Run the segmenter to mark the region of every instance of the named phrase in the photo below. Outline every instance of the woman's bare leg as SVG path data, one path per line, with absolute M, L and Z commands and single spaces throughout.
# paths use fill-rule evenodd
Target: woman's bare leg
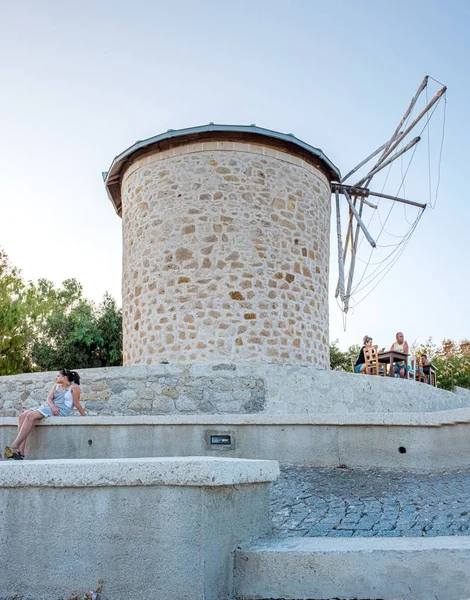
M 18 422 L 18 427 L 17 436 L 18 436 L 21 430 L 24 420 L 26 417 L 28 411 L 26 411 L 19 415 Z M 24 453 L 26 441 L 24 441 L 18 448 L 19 452 L 23 455 L 24 455 Z
M 38 411 L 28 411 L 25 415 L 20 429 L 18 433 L 16 438 L 10 446 L 15 450 L 20 450 L 21 445 L 24 450 L 24 445 L 28 436 L 29 436 L 38 421 L 44 418 L 44 415 Z
M 18 418 L 18 432 L 20 431 L 21 427 L 26 416 L 28 411 L 24 411 L 26 412 L 21 413 Z
M 18 450 L 21 455 L 24 456 L 25 450 L 26 440 L 25 440 L 18 446 Z

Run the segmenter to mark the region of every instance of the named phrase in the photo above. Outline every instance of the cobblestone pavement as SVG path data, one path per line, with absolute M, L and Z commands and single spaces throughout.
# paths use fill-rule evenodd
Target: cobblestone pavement
M 271 495 L 271 510 L 276 534 L 281 537 L 298 536 L 326 536 L 330 537 L 373 536 L 429 536 L 470 535 L 470 469 L 454 471 L 422 472 L 393 471 L 377 469 L 364 470 L 345 468 L 328 468 L 284 466 L 278 480 L 274 483 Z

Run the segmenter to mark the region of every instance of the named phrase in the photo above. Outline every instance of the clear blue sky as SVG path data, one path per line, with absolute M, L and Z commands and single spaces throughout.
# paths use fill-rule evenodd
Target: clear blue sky
M 137 140 L 176 128 L 210 123 L 251 124 L 291 133 L 322 150 L 345 173 L 389 137 L 424 75 L 428 74 L 448 85 L 446 129 L 439 198 L 435 210 L 427 210 L 398 264 L 348 319 L 347 330 L 343 331 L 341 314 L 333 299 L 330 314 L 330 339 L 339 338 L 342 348 L 360 341 L 367 332 L 381 345 L 390 345 L 397 330 L 403 330 L 408 341 L 470 338 L 470 320 L 468 316 L 470 199 L 467 189 L 469 123 L 467 106 L 470 93 L 468 78 L 470 2 L 406 1 L 393 2 L 292 0 L 182 1 L 30 1 L 4 2 L 0 27 L 0 244 L 27 279 L 49 278 L 57 283 L 74 276 L 84 285 L 85 295 L 98 301 L 106 290 L 120 300 L 121 260 L 121 223 L 106 195 L 101 177 L 115 156 Z M 428 202 L 427 174 L 418 167 L 406 196 Z M 432 141 L 436 146 L 439 133 L 437 128 Z M 337 253 L 332 237 L 332 258 Z

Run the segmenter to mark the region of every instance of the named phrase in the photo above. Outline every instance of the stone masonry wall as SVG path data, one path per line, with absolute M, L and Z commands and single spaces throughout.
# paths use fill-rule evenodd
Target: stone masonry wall
M 350 413 L 391 413 L 430 412 L 470 407 L 470 391 L 457 388 L 455 393 L 415 382 L 393 378 L 371 377 L 336 371 L 321 370 L 307 366 L 238 364 L 214 364 L 130 366 L 80 370 L 81 379 L 82 403 L 89 416 L 176 415 L 225 415 L 312 415 L 316 417 L 326 414 L 346 415 Z M 24 410 L 43 405 L 55 379 L 56 372 L 43 372 L 0 377 L 0 417 L 14 417 Z
M 248 413 L 256 413 L 264 411 L 266 399 L 266 385 L 264 379 L 255 373 L 237 373 L 233 365 L 215 365 L 199 372 L 193 368 L 176 369 L 167 365 L 156 365 L 152 367 L 120 367 L 80 370 L 81 380 L 81 403 L 89 415 L 151 415 Z M 0 416 L 15 416 L 26 409 L 36 408 L 43 405 L 55 379 L 55 373 L 49 372 L 0 377 Z
M 330 186 L 324 174 L 304 160 L 268 147 L 245 143 L 207 142 L 183 146 L 139 158 L 129 167 L 123 177 L 123 317 L 124 363 L 128 365 L 153 364 L 167 361 L 171 363 L 262 362 L 292 364 L 310 364 L 323 368 L 329 367 L 328 326 L 328 276 L 330 209 Z

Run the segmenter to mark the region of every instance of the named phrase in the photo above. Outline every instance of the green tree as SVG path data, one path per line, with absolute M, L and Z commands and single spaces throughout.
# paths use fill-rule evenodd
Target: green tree
M 74 279 L 68 279 L 58 287 L 46 279 L 40 279 L 36 284 L 24 282 L 18 269 L 11 265 L 5 252 L 0 249 L 0 375 L 64 368 L 82 368 L 122 365 L 122 315 L 113 298 L 107 293 L 98 306 L 83 297 L 82 285 Z
M 437 385 L 442 388 L 450 390 L 455 386 L 470 388 L 470 342 L 466 340 L 455 342 L 451 340 L 444 340 L 437 352 L 431 359 L 437 370 Z
M 5 375 L 31 371 L 32 367 L 29 355 L 26 349 L 32 334 L 34 322 L 34 307 L 35 289 L 33 285 L 24 283 L 20 271 L 11 265 L 5 252 L 0 249 L 0 375 Z
M 118 307 L 113 297 L 106 293 L 101 304 L 98 309 L 97 316 L 97 327 L 101 334 L 103 342 L 100 349 L 100 361 L 103 366 L 117 366 L 122 365 L 122 311 Z
M 352 345 L 344 352 L 339 349 L 339 340 L 334 340 L 330 345 L 330 368 L 333 370 L 337 370 L 349 372 L 354 372 L 352 364 L 353 365 L 356 361 L 360 351 L 360 345 Z
M 82 286 L 75 280 L 71 279 L 63 282 L 62 287 L 54 292 L 56 302 L 44 318 L 41 330 L 31 348 L 32 359 L 40 370 L 53 370 L 63 368 L 89 368 L 122 365 L 122 315 L 113 298 L 107 293 L 99 306 L 82 297 Z
M 437 373 L 437 386 L 444 389 L 452 390 L 454 386 L 464 387 L 470 389 L 470 340 L 464 340 L 457 342 L 448 339 L 444 340 L 440 346 L 436 345 L 430 337 L 426 343 L 412 347 L 412 353 L 417 355 L 426 354 L 429 361 L 436 367 Z

